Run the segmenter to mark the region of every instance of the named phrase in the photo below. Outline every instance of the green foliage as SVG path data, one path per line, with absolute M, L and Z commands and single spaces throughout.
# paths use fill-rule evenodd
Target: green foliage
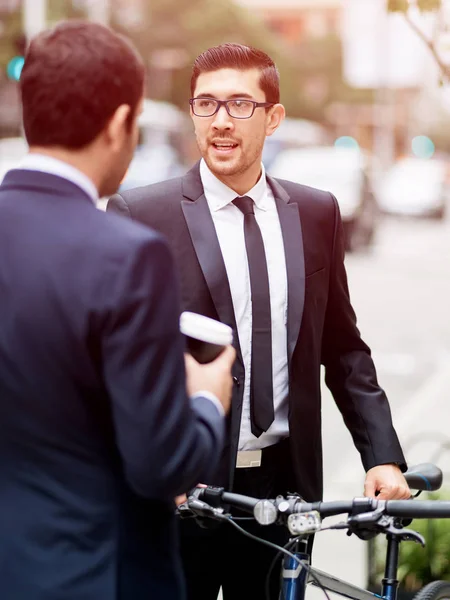
M 74 8 L 71 0 L 47 0 L 47 13 L 49 25 L 51 25 L 63 19 L 81 17 L 85 16 L 83 12 Z
M 196 56 L 207 48 L 227 41 L 244 43 L 263 49 L 274 59 L 280 72 L 281 84 L 281 100 L 285 105 L 289 116 L 324 121 L 327 107 L 332 101 L 371 103 L 373 94 L 372 90 L 353 90 L 344 82 L 342 74 L 342 43 L 336 35 L 323 39 L 308 39 L 300 42 L 295 46 L 288 46 L 279 35 L 272 32 L 256 14 L 229 0 L 149 0 L 143 4 L 144 14 L 140 23 L 135 26 L 126 26 L 119 21 L 111 23 L 114 28 L 132 39 L 146 61 L 149 71 L 147 95 L 154 98 L 168 100 L 187 110 L 187 101 L 190 95 L 190 81 L 192 64 Z M 0 69 L 4 72 L 8 62 L 16 53 L 14 49 L 14 38 L 21 33 L 21 15 L 18 11 L 9 15 L 4 34 L 0 39 Z M 77 16 L 70 0 L 48 0 L 48 19 L 50 24 L 65 18 Z M 165 50 L 178 52 L 182 60 L 169 71 L 159 68 L 155 63 L 155 57 Z M 311 94 L 311 86 L 320 92 Z
M 22 34 L 22 24 L 20 15 L 18 11 L 15 12 L 4 14 L 2 18 L 0 16 L 4 28 L 4 32 L 0 38 L 0 71 L 5 72 L 8 62 L 17 54 L 17 50 L 15 42 L 19 39 Z
M 450 580 L 450 519 L 417 519 L 408 528 L 417 531 L 427 540 L 425 548 L 414 542 L 402 542 L 400 548 L 398 578 L 403 589 L 410 591 L 416 591 L 431 581 L 438 580 Z M 374 555 L 375 565 L 373 577 L 378 582 L 382 580 L 386 548 L 386 539 L 382 536 L 378 536 L 374 541 Z M 428 500 L 448 500 L 450 496 L 449 490 L 428 494 Z
M 298 116 L 320 122 L 324 122 L 326 109 L 331 102 L 350 103 L 373 103 L 373 90 L 352 88 L 344 81 L 342 67 L 343 63 L 341 39 L 335 35 L 330 35 L 322 39 L 312 39 L 306 40 L 299 45 L 298 56 L 296 67 L 298 74 L 298 88 L 301 92 L 297 94 L 297 104 Z M 321 78 L 326 85 L 328 91 L 320 101 L 307 93 L 308 87 L 308 81 L 312 78 Z
M 0 71 L 4 73 L 7 65 L 12 58 L 18 54 L 18 47 L 23 36 L 22 15 L 20 9 L 10 12 L 0 12 L 0 20 L 3 26 L 3 31 L 0 37 Z M 68 0 L 48 0 L 47 11 L 49 24 L 51 24 L 63 19 L 72 17 L 83 16 L 81 12 L 75 10 L 72 5 L 72 2 Z
M 287 111 L 292 114 L 296 109 L 297 97 L 295 93 L 297 81 L 294 65 L 294 61 L 278 36 L 275 36 L 255 14 L 229 1 L 205 0 L 153 0 L 147 5 L 147 13 L 140 28 L 124 29 L 119 22 L 112 24 L 115 28 L 130 37 L 152 69 L 152 57 L 155 52 L 165 49 L 181 49 L 185 57 L 184 63 L 172 70 L 169 89 L 162 89 L 157 80 L 161 73 L 149 71 L 152 83 L 147 91 L 150 96 L 158 98 L 158 94 L 180 106 L 186 108 L 190 92 L 190 80 L 192 64 L 196 56 L 208 48 L 226 42 L 234 42 L 243 43 L 263 49 L 274 59 L 279 69 L 282 82 L 283 101 L 287 100 Z
M 447 112 L 442 111 L 440 118 L 436 125 L 425 133 L 433 140 L 437 152 L 441 152 L 445 153 L 450 154 L 450 119 Z
M 442 0 L 417 0 L 416 3 L 420 11 L 425 12 L 430 12 L 435 11 L 440 9 L 442 5 Z M 411 5 L 409 0 L 387 0 L 387 5 L 388 11 L 393 12 L 401 12 L 406 13 Z
M 409 0 L 387 0 L 387 5 L 388 11 L 393 12 L 407 12 L 407 11 L 409 7 Z
M 420 10 L 424 12 L 429 11 L 435 11 L 440 9 L 442 5 L 442 0 L 417 0 L 417 4 Z

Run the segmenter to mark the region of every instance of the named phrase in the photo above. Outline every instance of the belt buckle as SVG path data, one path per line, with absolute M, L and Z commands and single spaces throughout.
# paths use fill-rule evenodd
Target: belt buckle
M 236 468 L 244 468 L 261 467 L 261 462 L 262 450 L 261 449 L 257 450 L 238 451 L 237 455 Z

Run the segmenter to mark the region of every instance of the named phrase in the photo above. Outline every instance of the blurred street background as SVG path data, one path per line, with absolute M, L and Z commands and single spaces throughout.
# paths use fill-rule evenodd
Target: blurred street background
M 363 337 L 372 348 L 380 381 L 390 399 L 394 420 L 410 464 L 436 460 L 444 472 L 445 482 L 450 469 L 450 0 L 0 0 L 0 178 L 22 158 L 27 148 L 21 134 L 18 82 L 28 38 L 63 18 L 85 17 L 108 24 L 131 38 L 146 61 L 148 72 L 147 99 L 141 122 L 141 140 L 122 187 L 126 189 L 172 177 L 186 171 L 199 157 L 188 112 L 190 70 L 194 58 L 208 47 L 230 40 L 262 48 L 274 58 L 281 74 L 281 93 L 288 117 L 275 135 L 267 139 L 264 161 L 269 174 L 331 191 L 336 195 L 344 219 L 350 289 Z M 324 386 L 323 408 L 326 499 L 343 499 L 362 494 L 364 472 L 348 434 L 330 396 Z M 337 531 L 317 534 L 314 561 L 317 567 L 365 586 L 372 568 L 368 544 Z M 449 558 L 439 577 L 450 579 Z M 450 558 L 450 534 L 446 553 Z

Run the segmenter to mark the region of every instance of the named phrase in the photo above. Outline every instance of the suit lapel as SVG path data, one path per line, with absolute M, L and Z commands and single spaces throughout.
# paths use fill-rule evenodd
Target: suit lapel
M 198 164 L 183 177 L 182 183 L 184 200 L 181 201 L 182 209 L 193 245 L 220 321 L 232 327 L 235 333 L 237 329 L 230 288 L 226 270 L 214 224 L 203 190 Z M 238 353 L 238 358 L 243 362 L 239 346 L 239 341 L 236 334 L 235 346 Z
M 182 209 L 196 254 L 220 320 L 233 328 L 236 333 L 237 329 L 230 289 L 223 259 L 213 221 L 203 189 L 198 163 L 182 179 L 183 196 Z M 284 188 L 273 178 L 266 177 L 273 192 L 279 216 L 284 245 L 288 287 L 288 306 L 287 329 L 289 365 L 298 339 L 304 309 L 305 291 L 305 269 L 302 231 L 298 203 L 290 201 L 290 197 Z M 243 362 L 237 338 L 236 345 L 239 360 Z
M 303 241 L 299 210 L 297 202 L 290 202 L 290 197 L 284 188 L 273 178 L 267 177 L 268 182 L 272 189 L 277 207 L 284 244 L 288 287 L 288 307 L 287 330 L 289 365 L 298 339 L 303 314 L 305 295 L 305 269 Z

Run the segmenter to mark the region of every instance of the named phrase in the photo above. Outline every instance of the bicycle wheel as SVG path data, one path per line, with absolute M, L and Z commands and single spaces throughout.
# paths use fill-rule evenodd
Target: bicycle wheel
M 413 600 L 450 600 L 450 581 L 435 581 L 428 584 L 423 588 L 414 596 Z

